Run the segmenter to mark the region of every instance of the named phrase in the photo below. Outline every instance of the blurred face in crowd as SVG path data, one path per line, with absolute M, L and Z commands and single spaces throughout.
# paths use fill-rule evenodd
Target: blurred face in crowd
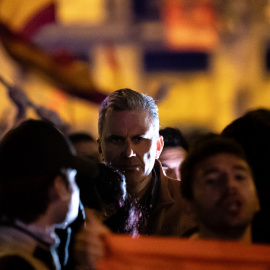
M 136 190 L 141 186 L 142 187 L 148 182 L 150 181 L 152 174 L 151 174 L 156 158 L 158 158 L 163 146 L 163 138 L 158 134 L 158 130 L 152 120 L 147 110 L 118 111 L 108 110 L 106 113 L 105 122 L 103 126 L 102 134 L 99 140 L 100 150 L 104 161 L 123 172 L 126 177 L 127 187 Z
M 73 144 L 73 145 L 76 150 L 76 154 L 81 157 L 93 157 L 99 159 L 98 146 L 97 142 L 95 141 L 90 141 L 84 140 L 86 141 L 82 141 L 74 143 Z
M 175 179 L 180 180 L 180 166 L 185 157 L 187 152 L 186 151 L 183 147 L 180 146 L 176 147 L 164 147 L 160 155 L 159 159 L 162 164 L 163 171 L 164 171 L 167 176 Z
M 213 232 L 217 235 L 224 235 L 225 237 L 231 233 L 237 233 L 245 228 L 250 224 L 254 214 L 258 210 L 259 205 L 255 188 L 251 171 L 247 163 L 242 159 L 234 155 L 222 153 L 211 156 L 198 164 L 195 168 L 195 173 L 193 185 L 193 202 L 192 200 L 193 209 L 198 220 L 200 229 L 202 233 L 209 232 Z

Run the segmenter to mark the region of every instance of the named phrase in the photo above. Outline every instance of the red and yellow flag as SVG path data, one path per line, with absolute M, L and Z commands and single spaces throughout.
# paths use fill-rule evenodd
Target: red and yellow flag
M 107 95 L 95 85 L 91 76 L 88 63 L 70 58 L 69 61 L 62 61 L 44 50 L 33 43 L 32 39 L 37 32 L 44 26 L 50 23 L 56 23 L 55 18 L 55 12 L 56 6 L 54 0 L 0 0 L 0 38 L 6 50 L 13 59 L 17 61 L 20 66 L 22 66 L 28 70 L 37 72 L 50 79 L 58 87 L 69 94 L 98 104 L 104 99 Z
M 50 23 L 55 23 L 55 11 L 56 5 L 54 0 L 0 0 L 0 23 L 4 24 L 10 28 L 14 32 L 21 35 L 25 38 L 29 39 L 35 35 L 41 28 L 41 27 Z

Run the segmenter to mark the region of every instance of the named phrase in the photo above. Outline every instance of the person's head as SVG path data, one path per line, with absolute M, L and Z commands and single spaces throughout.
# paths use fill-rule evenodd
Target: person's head
M 137 92 L 130 89 L 120 89 L 109 95 L 101 104 L 99 112 L 99 120 L 98 124 L 99 136 L 98 142 L 100 152 L 104 161 L 123 172 L 126 177 L 128 188 L 135 188 L 146 179 L 150 179 L 155 160 L 159 155 L 163 147 L 163 141 L 161 136 L 159 136 L 159 123 L 158 108 L 153 99 L 149 96 Z
M 251 222 L 254 215 L 259 209 L 259 205 L 251 169 L 247 162 L 246 157 L 241 147 L 235 142 L 229 139 L 218 136 L 212 136 L 197 142 L 190 150 L 180 169 L 182 182 L 181 191 L 198 223 L 200 237 L 205 238 L 230 239 L 240 239 L 243 235 L 251 226 Z
M 260 202 L 261 210 L 265 210 L 269 211 L 270 207 L 270 198 L 269 194 L 270 186 L 270 172 L 269 168 L 270 160 L 270 110 L 264 109 L 256 109 L 248 112 L 231 123 L 225 127 L 221 134 L 225 137 L 231 138 L 241 145 L 244 150 L 246 154 L 253 171 L 255 184 Z
M 160 129 L 159 133 L 163 138 L 164 143 L 164 147 L 160 155 L 159 159 L 162 165 L 162 167 L 166 175 L 172 178 L 180 180 L 180 166 L 185 157 L 187 153 L 188 148 L 188 144 L 186 140 L 179 129 L 170 127 Z
M 83 157 L 96 158 L 98 161 L 99 159 L 98 145 L 96 141 L 92 136 L 92 135 L 86 132 L 76 132 L 69 134 L 69 136 L 68 137 L 75 149 L 78 156 Z
M 64 226 L 71 222 L 77 217 L 79 206 L 79 190 L 75 181 L 76 169 L 80 169 L 82 162 L 79 158 L 74 156 L 74 150 L 61 132 L 60 132 L 50 123 L 39 120 L 28 120 L 11 130 L 5 135 L 0 143 L 0 210 L 1 218 L 5 218 L 12 220 L 18 219 L 26 223 L 32 223 L 39 219 L 42 215 L 50 215 L 51 225 L 57 226 Z

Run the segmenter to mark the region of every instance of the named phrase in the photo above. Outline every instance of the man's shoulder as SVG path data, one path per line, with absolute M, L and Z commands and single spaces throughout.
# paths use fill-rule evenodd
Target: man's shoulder
M 170 201 L 178 204 L 182 202 L 181 187 L 181 182 L 175 179 L 170 178 L 166 176 L 165 176 L 161 178 L 160 193 L 161 191 L 160 195 L 162 198 L 166 198 L 166 201 Z
M 181 181 L 165 176 L 160 180 L 167 184 L 168 188 L 173 190 L 177 189 L 177 192 L 179 192 L 181 185 Z
M 167 183 L 169 184 L 167 185 L 180 186 L 180 181 L 169 177 L 166 175 L 165 174 L 163 171 L 161 164 L 159 160 L 157 160 L 155 161 L 155 165 L 154 167 L 155 171 L 159 171 L 160 176 L 160 180 Z
M 45 270 L 52 269 L 46 265 L 45 260 L 34 255 L 35 250 L 41 245 L 36 239 L 15 227 L 9 226 L 0 226 L 0 269 L 15 270 L 15 269 L 26 270 L 35 270 L 33 269 Z
M 23 258 L 17 255 L 5 255 L 1 257 L 0 258 L 0 269 L 3 270 L 19 270 L 17 269 L 26 270 L 35 270 L 35 268 L 28 262 Z
M 166 176 L 162 179 L 166 179 L 164 180 L 168 181 L 168 184 L 173 185 L 181 186 L 179 185 L 181 185 L 181 181 L 180 181 L 176 179 L 174 179 Z

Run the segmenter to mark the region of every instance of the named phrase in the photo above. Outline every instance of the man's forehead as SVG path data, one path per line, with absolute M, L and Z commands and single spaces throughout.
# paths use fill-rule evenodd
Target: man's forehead
M 106 113 L 106 115 L 104 125 L 104 129 L 103 131 L 117 132 L 121 132 L 123 130 L 127 130 L 131 131 L 132 130 L 136 131 L 140 133 L 143 132 L 143 133 L 152 128 L 153 126 L 152 120 L 147 110 L 133 110 L 131 111 L 110 111 Z
M 151 118 L 150 115 L 149 111 L 147 109 L 137 108 L 139 109 L 129 110 L 116 110 L 112 108 L 110 108 L 106 111 L 105 118 L 105 119 L 117 117 L 119 115 L 127 116 L 128 117 L 132 115 L 142 116 L 146 116 Z
M 250 171 L 250 168 L 246 160 L 234 154 L 228 153 L 220 153 L 213 155 L 206 158 L 199 162 L 196 167 L 202 171 L 208 171 L 212 169 L 216 169 L 231 166 L 229 167 L 235 170 L 245 170 Z
M 183 147 L 179 146 L 175 147 L 167 147 L 163 148 L 162 152 L 159 158 L 160 160 L 169 159 L 181 159 L 185 158 L 187 152 Z

